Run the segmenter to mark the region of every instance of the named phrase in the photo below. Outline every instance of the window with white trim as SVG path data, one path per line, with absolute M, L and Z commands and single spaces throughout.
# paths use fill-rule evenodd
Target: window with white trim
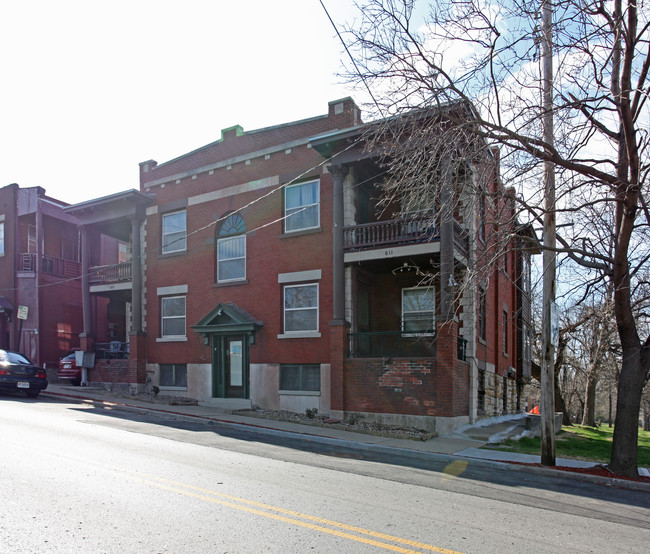
M 280 385 L 279 387 L 281 391 L 295 391 L 320 392 L 320 364 L 280 364 Z
M 316 228 L 320 227 L 320 184 L 318 180 L 291 185 L 287 185 L 284 190 L 285 212 L 285 232 L 290 232 L 308 229 Z
M 0 256 L 2 256 L 5 254 L 5 250 L 4 243 L 5 245 L 4 236 L 4 222 L 0 222 Z
M 186 333 L 186 296 L 161 297 L 161 337 L 185 337 Z
M 187 389 L 187 364 L 160 364 L 159 385 L 161 388 L 172 389 Z
M 401 329 L 403 333 L 407 333 L 415 335 L 426 334 L 433 334 L 435 327 L 435 290 L 431 287 L 417 287 L 413 288 L 402 289 L 402 322 Z
M 187 244 L 187 235 L 186 210 L 175 212 L 162 215 L 162 254 L 185 251 Z
M 310 331 L 318 331 L 318 284 L 302 284 L 300 285 L 288 285 L 284 287 L 284 329 L 285 333 Z
M 238 214 L 231 214 L 224 221 L 219 231 L 219 237 L 217 240 L 217 282 L 225 282 L 246 279 L 246 227 L 243 218 Z

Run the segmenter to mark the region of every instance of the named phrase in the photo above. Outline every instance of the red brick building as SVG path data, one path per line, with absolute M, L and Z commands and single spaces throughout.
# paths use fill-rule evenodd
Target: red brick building
M 59 359 L 70 350 L 79 346 L 79 334 L 81 330 L 81 300 L 79 279 L 80 274 L 79 253 L 79 237 L 76 219 L 63 211 L 67 204 L 47 196 L 41 187 L 20 188 L 16 183 L 0 188 L 0 348 L 22 351 L 38 364 L 48 367 L 56 367 Z M 27 319 L 18 319 L 18 306 L 27 308 Z
M 384 173 L 359 141 L 364 128 L 358 107 L 348 98 L 332 102 L 326 115 L 247 132 L 237 126 L 224 130 L 218 141 L 164 163 L 149 161 L 140 164 L 140 189 L 73 206 L 67 210 L 83 223 L 89 273 L 96 280 L 85 284 L 85 321 L 92 319 L 92 297 L 100 294 L 109 299 L 109 318 L 121 323 L 114 338 L 116 356 L 89 368 L 88 381 L 121 383 L 135 390 L 153 389 L 225 407 L 256 406 L 302 412 L 309 408 L 341 418 L 353 413 L 396 420 L 444 432 L 481 416 L 517 410 L 520 390 L 530 373 L 521 330 L 530 322 L 530 304 L 523 301 L 522 281 L 530 251 L 518 249 L 515 237 L 503 257 L 504 265 L 491 267 L 467 280 L 467 268 L 477 266 L 477 253 L 488 246 L 496 220 L 513 207 L 498 178 L 498 160 L 490 156 L 480 168 L 467 164 L 466 179 L 480 179 L 485 190 L 483 200 L 466 202 L 455 210 L 404 219 L 388 219 L 375 208 Z M 91 263 L 92 252 L 104 252 L 99 236 L 111 236 L 124 246 L 124 261 L 103 259 L 101 267 Z M 425 285 L 417 271 L 434 263 L 441 271 Z M 85 324 L 83 344 L 88 351 L 98 331 Z

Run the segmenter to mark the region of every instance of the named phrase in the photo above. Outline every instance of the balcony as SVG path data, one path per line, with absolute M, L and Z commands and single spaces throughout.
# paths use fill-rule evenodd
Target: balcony
M 89 282 L 92 284 L 107 284 L 123 282 L 127 282 L 132 280 L 132 265 L 130 261 L 117 264 L 101 266 L 94 266 L 90 268 Z
M 351 252 L 383 248 L 391 246 L 416 244 L 439 241 L 440 237 L 439 228 L 432 223 L 431 217 L 420 217 L 416 218 L 391 220 L 344 227 L 343 232 L 343 246 L 345 252 Z M 454 246 L 466 258 L 469 254 L 469 241 L 468 232 L 455 220 L 454 225 Z
M 430 217 L 423 217 L 419 218 L 390 220 L 344 227 L 343 231 L 344 239 L 344 251 L 352 251 L 379 248 L 401 244 L 412 244 L 439 240 L 439 230 L 433 225 Z
M 43 273 L 50 275 L 67 278 L 74 278 L 79 277 L 81 273 L 80 268 L 80 264 L 77 262 L 49 256 L 40 256 L 40 267 L 37 268 L 37 261 L 39 257 L 34 253 L 20 253 L 17 258 L 17 271 L 28 272 L 34 272 L 38 269 Z
M 349 333 L 349 345 L 350 349 L 348 357 L 353 358 L 380 357 L 435 357 L 435 335 L 416 335 L 400 331 L 388 331 L 386 332 L 369 332 Z

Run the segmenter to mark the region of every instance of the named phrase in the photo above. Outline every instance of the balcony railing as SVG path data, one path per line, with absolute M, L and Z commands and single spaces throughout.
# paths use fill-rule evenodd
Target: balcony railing
M 430 217 L 417 218 L 382 221 L 346 227 L 343 230 L 344 238 L 344 247 L 345 251 L 379 248 L 390 245 L 426 242 L 439 239 L 439 231 L 433 224 Z
M 89 282 L 95 284 L 100 283 L 105 284 L 126 281 L 130 281 L 132 278 L 132 266 L 131 262 L 122 262 L 124 263 L 102 266 L 94 266 L 90 268 Z
M 60 277 L 71 278 L 75 278 L 80 276 L 80 264 L 77 262 L 49 256 L 40 256 L 40 266 L 38 269 L 43 273 Z M 38 256 L 34 253 L 20 253 L 17 258 L 17 271 L 35 272 L 37 268 L 37 262 Z
M 390 331 L 386 332 L 367 332 L 349 333 L 349 357 L 353 358 L 370 357 L 386 357 L 390 356 L 405 357 L 430 357 L 435 356 L 435 335 L 417 335 L 400 331 Z
M 109 343 L 95 343 L 94 347 L 96 359 L 129 359 L 129 343 L 126 342 L 113 341 Z
M 343 229 L 344 239 L 344 250 L 348 252 L 378 248 L 403 244 L 413 244 L 436 241 L 440 240 L 439 228 L 434 225 L 430 217 L 417 218 L 382 221 L 346 227 Z M 468 232 L 455 220 L 454 225 L 454 244 L 456 249 L 466 257 L 469 253 L 469 239 Z

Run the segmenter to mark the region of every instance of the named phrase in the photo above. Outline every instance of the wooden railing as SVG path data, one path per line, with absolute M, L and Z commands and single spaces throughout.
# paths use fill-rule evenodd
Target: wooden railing
M 56 276 L 70 278 L 75 278 L 80 276 L 80 264 L 77 262 L 49 256 L 40 256 L 40 271 L 43 273 Z M 35 272 L 37 268 L 37 255 L 34 253 L 20 253 L 17 258 L 17 271 Z
M 390 245 L 428 242 L 439 239 L 439 232 L 430 217 L 382 221 L 346 227 L 343 229 L 344 239 L 344 251 L 378 248 Z
M 122 262 L 124 263 L 101 266 L 94 266 L 90 268 L 89 283 L 111 283 L 125 281 L 130 281 L 132 278 L 132 266 L 131 262 Z
M 403 244 L 412 244 L 437 241 L 440 239 L 439 229 L 429 216 L 420 218 L 404 219 L 383 221 L 346 227 L 343 230 L 345 251 L 354 251 L 378 248 Z M 454 221 L 454 245 L 457 250 L 466 257 L 469 255 L 469 234 L 459 223 Z

